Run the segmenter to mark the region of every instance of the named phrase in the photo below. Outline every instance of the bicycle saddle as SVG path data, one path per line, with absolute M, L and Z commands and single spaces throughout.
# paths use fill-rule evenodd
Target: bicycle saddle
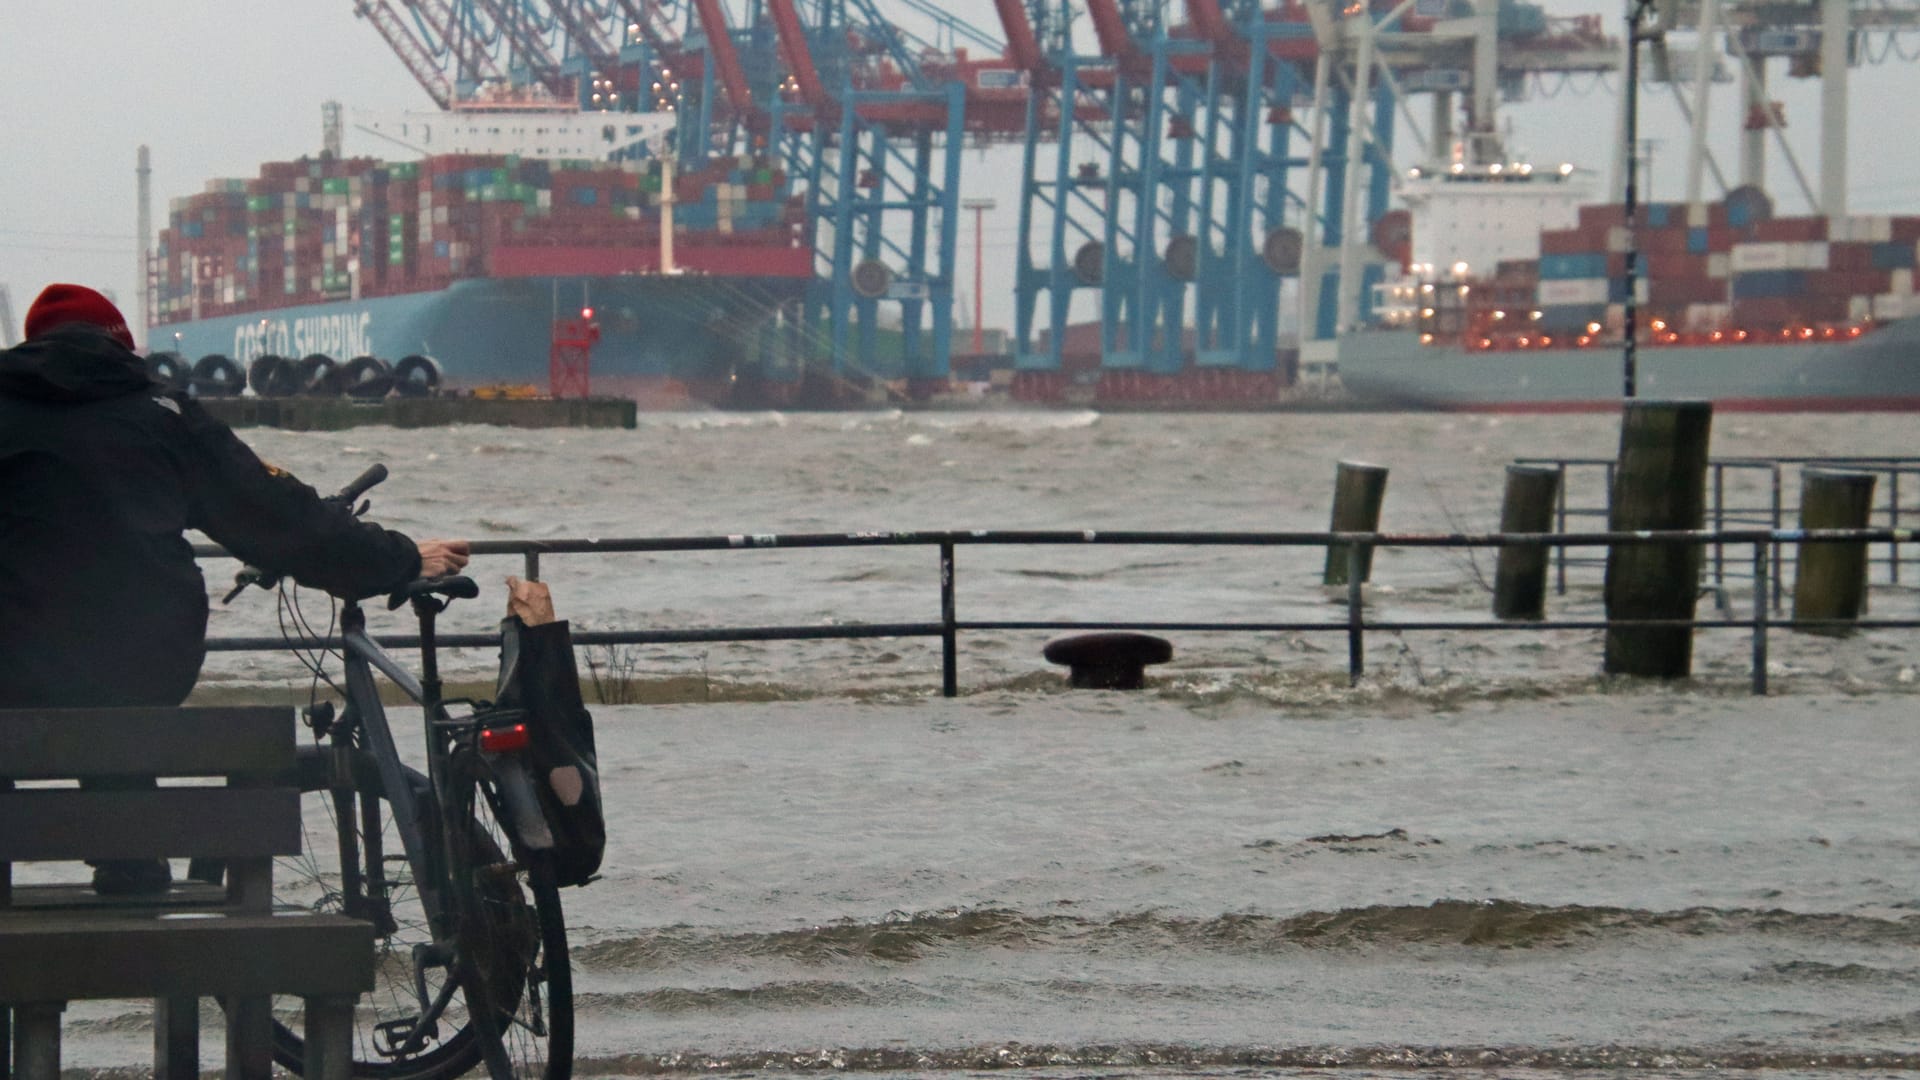
M 435 595 L 452 599 L 473 598 L 479 596 L 479 586 L 473 579 L 460 575 L 448 575 L 440 577 L 417 579 L 391 594 L 388 601 L 388 610 L 395 610 L 417 597 Z

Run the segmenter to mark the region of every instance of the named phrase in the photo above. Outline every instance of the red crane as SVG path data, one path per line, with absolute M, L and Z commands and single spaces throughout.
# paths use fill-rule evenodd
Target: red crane
M 748 82 L 734 45 L 724 11 L 719 0 L 695 0 L 695 10 L 707 38 L 708 50 L 717 68 L 716 72 L 733 109 L 753 126 L 757 118 L 764 127 L 764 118 L 755 108 Z
M 839 113 L 838 105 L 822 84 L 812 58 L 811 49 L 806 39 L 804 26 L 793 0 L 767 0 L 768 10 L 774 22 L 781 55 L 799 90 L 801 98 L 812 110 L 816 120 L 837 124 Z
M 355 15 L 368 20 L 440 109 L 447 109 L 453 101 L 453 89 L 428 50 L 411 32 L 386 0 L 355 0 Z
M 504 81 L 505 77 L 488 53 L 483 43 L 473 35 L 462 32 L 456 13 L 446 0 L 408 0 L 424 10 L 428 22 L 441 36 L 442 41 L 459 59 L 462 71 L 478 81 Z
M 537 34 L 523 24 L 521 19 L 503 6 L 502 0 L 476 0 L 477 4 L 491 17 L 532 70 L 536 78 L 555 96 L 567 100 L 575 100 L 577 95 L 571 81 L 561 73 L 561 64 Z

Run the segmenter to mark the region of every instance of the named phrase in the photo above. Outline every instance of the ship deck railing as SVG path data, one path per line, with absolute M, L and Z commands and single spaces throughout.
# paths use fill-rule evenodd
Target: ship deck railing
M 576 646 L 646 646 L 667 644 L 925 638 L 940 642 L 942 695 L 958 695 L 959 644 L 962 634 L 992 631 L 1327 634 L 1345 637 L 1350 686 L 1365 675 L 1368 635 L 1418 633 L 1537 633 L 1543 630 L 1598 631 L 1683 626 L 1699 630 L 1745 630 L 1751 637 L 1750 683 L 1753 694 L 1767 694 L 1770 633 L 1776 629 L 1835 632 L 1920 629 L 1920 618 L 1779 619 L 1774 573 L 1778 549 L 1816 542 L 1894 546 L 1916 543 L 1914 530 L 1886 528 L 1801 530 L 1743 528 L 1622 532 L 1454 533 L 1048 530 L 809 533 L 601 539 L 508 539 L 472 542 L 474 558 L 519 557 L 522 577 L 539 581 L 545 558 L 720 551 L 746 553 L 841 548 L 916 548 L 937 549 L 938 620 L 829 624 L 575 630 Z M 956 551 L 961 547 L 1037 547 L 1074 546 L 1162 546 L 1318 549 L 1344 552 L 1346 579 L 1343 618 L 1278 620 L 1068 619 L 960 619 Z M 1567 618 L 1496 620 L 1486 613 L 1474 618 L 1392 618 L 1371 616 L 1364 573 L 1374 552 L 1401 549 L 1498 549 L 1511 546 L 1543 546 L 1559 551 L 1643 544 L 1688 544 L 1710 549 L 1718 560 L 1743 547 L 1753 585 L 1746 615 L 1736 615 L 1722 598 L 1718 617 L 1685 619 Z M 291 646 L 283 636 L 209 638 L 208 649 L 221 652 L 286 651 Z M 436 642 L 446 648 L 498 648 L 498 633 L 441 633 Z M 379 635 L 388 648 L 418 648 L 417 635 Z M 232 557 L 216 546 L 197 545 L 194 553 L 203 558 Z M 340 649 L 338 639 L 324 637 L 301 646 Z
M 1715 531 L 1748 526 L 1784 531 L 1798 514 L 1799 474 L 1812 469 L 1870 473 L 1880 478 L 1867 524 L 1897 531 L 1920 516 L 1920 501 L 1902 499 L 1902 478 L 1920 474 L 1920 457 L 1910 456 L 1740 456 L 1710 458 L 1705 520 Z M 1514 458 L 1515 465 L 1555 468 L 1561 473 L 1554 526 L 1559 533 L 1590 521 L 1603 529 L 1608 519 L 1617 461 L 1607 457 L 1529 457 Z M 1920 550 L 1904 539 L 1876 543 L 1869 553 L 1870 583 L 1880 586 L 1903 586 L 1903 576 L 1910 581 Z M 1728 583 L 1753 578 L 1746 560 L 1728 560 L 1725 544 L 1715 544 L 1710 553 L 1709 578 L 1722 610 L 1728 609 Z M 1775 544 L 1770 551 L 1772 602 L 1779 610 L 1798 545 Z M 1569 568 L 1596 565 L 1601 557 L 1581 555 L 1563 546 L 1554 555 L 1554 588 L 1560 596 L 1567 592 Z M 1908 479 L 1906 486 L 1910 493 L 1920 484 Z

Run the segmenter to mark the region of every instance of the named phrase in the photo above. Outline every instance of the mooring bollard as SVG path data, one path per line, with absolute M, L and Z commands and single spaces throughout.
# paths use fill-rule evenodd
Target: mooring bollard
M 1497 552 L 1493 612 L 1496 617 L 1509 620 L 1543 620 L 1549 555 L 1546 545 L 1503 545 Z M 1549 533 L 1552 529 L 1559 490 L 1560 469 L 1544 466 L 1508 465 L 1499 527 L 1502 533 Z
M 1329 531 L 1357 533 L 1377 533 L 1388 475 L 1387 467 L 1357 462 L 1339 462 Z M 1322 584 L 1339 585 L 1348 584 L 1349 544 L 1328 544 Z M 1370 547 L 1365 547 L 1360 560 L 1360 582 L 1370 580 L 1372 552 Z
M 1710 402 L 1627 402 L 1623 411 L 1620 452 L 1609 508 L 1609 531 L 1701 530 L 1704 520 L 1706 479 L 1712 411 Z M 1609 546 L 1604 589 L 1608 620 L 1670 619 L 1690 621 L 1694 618 L 1703 552 L 1695 543 L 1634 543 Z M 1603 671 L 1609 673 L 1679 679 L 1691 674 L 1692 626 L 1610 627 L 1605 636 Z
M 1793 619 L 1856 621 L 1866 606 L 1868 551 L 1865 542 L 1803 542 L 1799 549 L 1795 583 Z M 1802 472 L 1801 529 L 1865 529 L 1869 525 L 1876 477 L 1870 473 L 1810 469 Z M 1795 627 L 1803 632 L 1843 637 L 1854 630 L 1849 625 Z
M 1172 646 L 1167 640 L 1147 634 L 1131 632 L 1104 632 L 1071 636 L 1048 643 L 1043 650 L 1043 656 L 1050 662 L 1067 666 L 1070 670 L 1070 685 L 1075 688 L 1094 689 L 1137 690 L 1144 686 L 1144 669 L 1146 665 L 1166 662 L 1172 657 Z

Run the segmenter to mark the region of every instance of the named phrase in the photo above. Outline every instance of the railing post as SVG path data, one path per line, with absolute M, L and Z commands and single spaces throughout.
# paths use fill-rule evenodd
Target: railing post
M 1559 469 L 1556 525 L 1555 532 L 1563 534 L 1567 532 L 1567 464 L 1564 459 L 1557 463 Z M 1556 595 L 1565 596 L 1567 589 L 1567 568 L 1568 550 L 1565 545 L 1556 545 Z
M 1889 528 L 1897 530 L 1899 526 L 1900 509 L 1899 482 L 1901 467 L 1896 465 L 1889 470 Z M 1890 584 L 1898 585 L 1900 580 L 1900 544 L 1897 538 L 1889 541 Z
M 1370 543 L 1356 542 L 1347 547 L 1347 590 L 1348 612 L 1349 666 L 1350 688 L 1357 686 L 1364 673 L 1365 651 L 1362 585 L 1363 569 L 1370 561 Z
M 1780 610 L 1783 598 L 1781 583 L 1784 577 L 1784 549 L 1778 538 L 1778 533 L 1783 527 L 1783 485 L 1780 463 L 1774 462 L 1771 469 L 1771 529 L 1776 536 L 1771 545 L 1772 566 L 1771 583 L 1771 599 L 1773 611 Z
M 1752 691 L 1755 695 L 1766 695 L 1768 691 L 1768 625 L 1770 605 L 1768 597 L 1769 583 L 1769 542 L 1755 541 L 1753 556 L 1754 588 L 1753 596 Z
M 1715 583 L 1723 608 L 1725 604 L 1725 572 L 1724 545 L 1718 538 L 1718 534 L 1723 533 L 1725 528 L 1724 483 L 1725 465 L 1719 461 L 1712 464 L 1713 476 L 1713 519 L 1716 536 L 1714 551 Z
M 945 698 L 957 697 L 957 626 L 955 594 L 955 568 L 954 545 L 952 541 L 941 541 L 940 546 L 942 630 L 942 691 Z
M 540 572 L 540 556 L 538 551 L 529 550 L 524 553 L 524 579 L 528 581 L 538 581 Z

